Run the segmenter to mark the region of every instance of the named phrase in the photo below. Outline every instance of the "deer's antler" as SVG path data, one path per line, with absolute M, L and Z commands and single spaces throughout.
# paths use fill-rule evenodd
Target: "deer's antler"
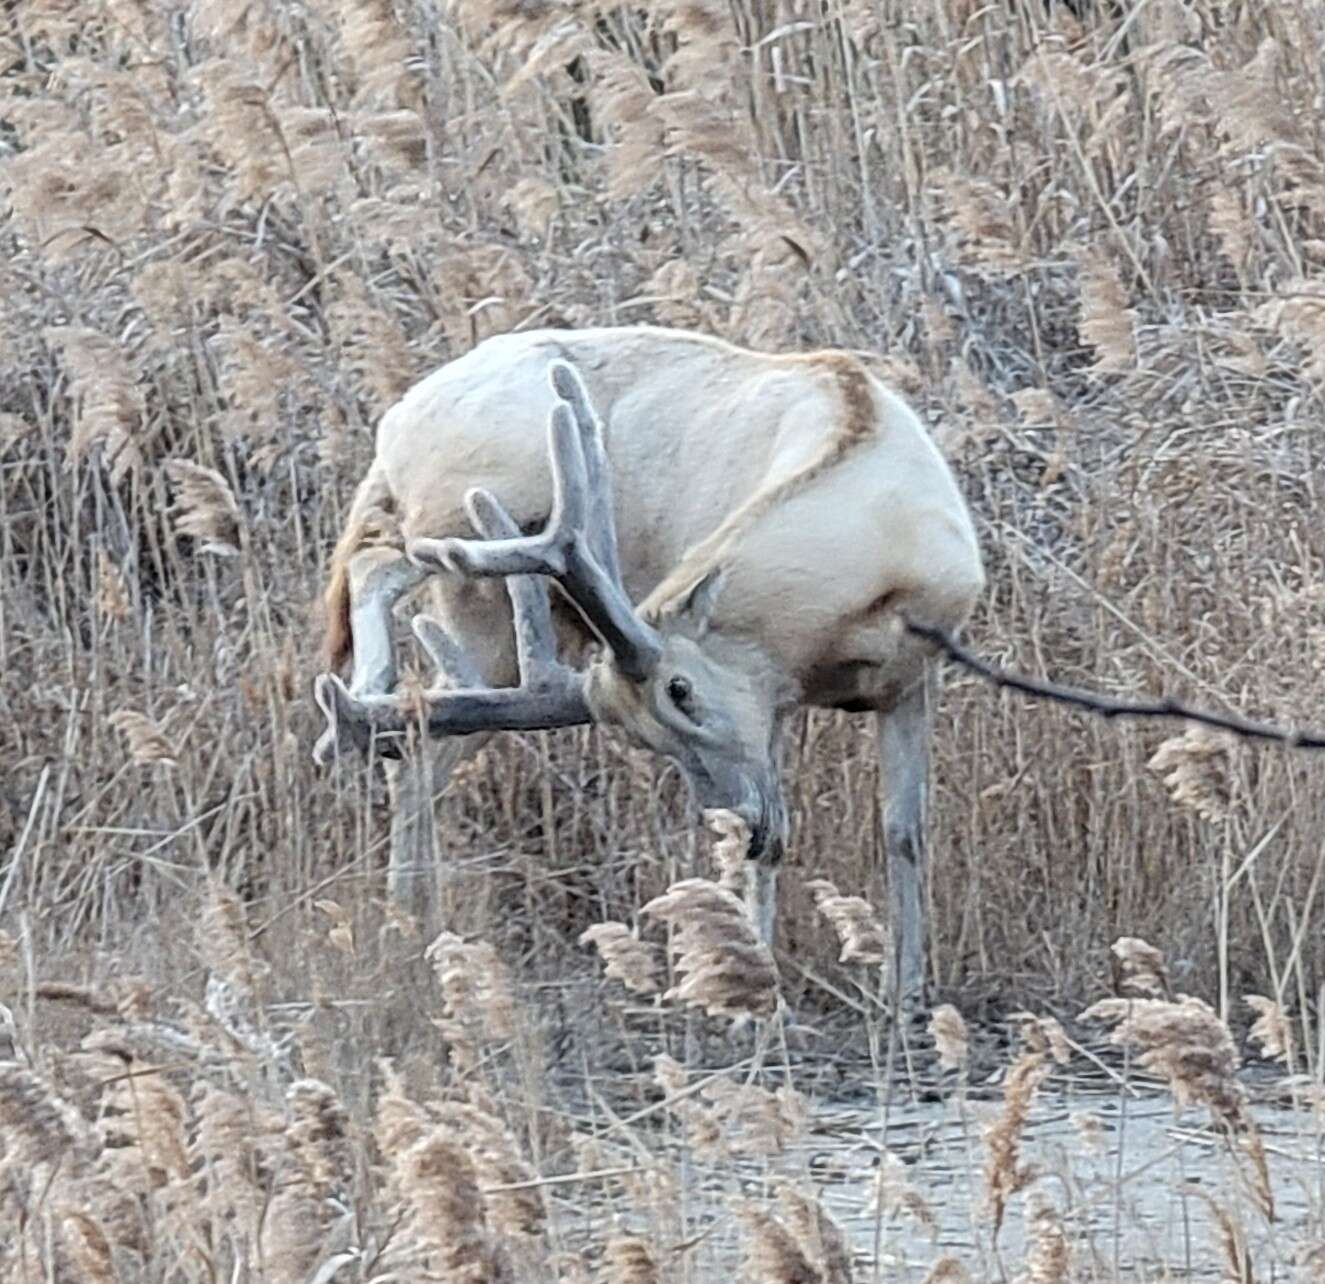
M 542 575 L 554 579 L 601 641 L 609 647 L 620 671 L 638 682 L 652 674 L 662 650 L 658 635 L 636 612 L 622 584 L 618 560 L 610 480 L 601 427 L 580 376 L 569 363 L 554 360 L 548 373 L 559 399 L 549 419 L 549 439 L 554 491 L 552 511 L 542 533 L 479 541 L 463 539 L 416 539 L 407 546 L 408 555 L 417 563 L 478 576 Z
M 374 742 L 391 757 L 399 753 L 398 742 L 415 726 L 431 738 L 496 730 L 529 730 L 578 725 L 592 720 L 584 692 L 585 675 L 559 662 L 546 584 L 529 575 L 513 574 L 506 580 L 514 617 L 520 684 L 512 688 L 485 687 L 471 659 L 438 622 L 422 614 L 414 617 L 412 628 L 450 689 L 426 692 L 413 710 L 395 694 L 353 695 L 335 674 L 322 674 L 315 682 L 314 694 L 329 724 L 313 753 L 320 764 L 329 760 L 343 741 L 368 749 Z M 477 488 L 465 497 L 470 516 L 480 534 L 494 542 L 517 543 L 520 530 L 494 495 Z

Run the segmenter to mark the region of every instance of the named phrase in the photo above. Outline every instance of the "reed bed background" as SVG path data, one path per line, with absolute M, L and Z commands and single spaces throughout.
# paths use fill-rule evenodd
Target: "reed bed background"
M 997 661 L 1126 696 L 1155 691 L 1284 723 L 1325 723 L 1325 541 L 1321 391 L 1325 370 L 1325 12 L 1307 0 L 1048 4 L 663 0 L 641 6 L 357 0 L 328 3 L 25 0 L 0 6 L 0 810 L 0 922 L 15 1051 L 5 1118 L 61 1140 L 53 1176 L 13 1212 L 22 1278 L 232 1278 L 306 1279 L 335 1254 L 272 1266 L 260 1229 L 280 1208 L 325 1246 L 328 1191 L 356 1205 L 348 1257 L 320 1278 L 371 1278 L 392 1207 L 478 1149 L 505 1165 L 501 1124 L 537 1180 L 619 1159 L 568 1159 L 564 1070 L 576 1069 L 585 1112 L 616 1074 L 636 1092 L 658 1051 L 695 1073 L 709 1050 L 704 1022 L 675 1025 L 602 999 L 581 933 L 602 921 L 634 923 L 643 904 L 702 865 L 702 842 L 674 771 L 596 731 L 494 740 L 439 801 L 445 927 L 523 995 L 499 1051 L 465 1064 L 417 925 L 380 904 L 388 819 L 381 773 L 354 762 L 314 771 L 317 602 L 323 568 L 382 411 L 415 379 L 492 332 L 647 320 L 701 328 L 760 347 L 866 349 L 933 426 L 976 513 L 992 587 L 967 636 Z M 1023 1006 L 1066 1018 L 1102 993 L 1117 936 L 1162 944 L 1174 990 L 1202 996 L 1241 1033 L 1248 991 L 1292 1009 L 1296 1070 L 1318 1075 L 1325 761 L 1264 748 L 1031 705 L 951 673 L 940 712 L 933 812 L 933 990 L 976 1018 Z M 877 992 L 840 953 L 811 879 L 882 904 L 872 726 L 816 713 L 798 722 L 790 756 L 795 825 L 778 945 L 781 992 L 802 1024 L 858 1043 L 870 1081 L 884 1080 Z M 604 1195 L 588 1258 L 552 1208 L 567 1263 L 526 1245 L 527 1259 L 462 1262 L 474 1280 L 612 1266 L 622 1280 L 652 1279 Z M 109 1181 L 109 1152 L 137 1167 L 133 1234 L 110 1231 L 59 1183 Z M 115 1042 L 161 1012 L 194 1031 L 173 1053 Z M 682 1244 L 695 1227 L 654 1187 L 648 1243 Z M 662 1278 L 705 1278 L 722 1237 L 665 1258 Z M 400 1278 L 466 1278 L 433 1248 L 395 1268 Z M 822 1231 L 808 1230 L 808 1276 L 835 1280 Z M 430 1100 L 442 1077 L 487 1124 Z M 253 974 L 235 981 L 215 924 Z M 152 1142 L 127 1121 L 179 1124 Z M 778 1225 L 819 1223 L 788 1204 Z M 808 1053 L 815 1085 L 840 1082 Z M 521 1185 L 484 1171 L 474 1189 Z

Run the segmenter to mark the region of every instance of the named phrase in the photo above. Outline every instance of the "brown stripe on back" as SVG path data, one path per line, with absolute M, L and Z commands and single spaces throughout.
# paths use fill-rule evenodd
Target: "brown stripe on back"
M 856 447 L 873 438 L 877 430 L 877 414 L 869 375 L 859 360 L 848 352 L 828 350 L 802 354 L 790 354 L 774 359 L 786 363 L 805 363 L 832 378 L 841 401 L 842 415 L 825 438 L 822 448 L 803 468 L 776 484 L 757 491 L 722 521 L 714 532 L 689 550 L 678 566 L 655 588 L 644 605 L 651 619 L 655 620 L 666 614 L 669 603 L 680 598 L 725 555 L 733 541 L 779 504 L 795 496 L 835 466 Z
M 871 436 L 876 429 L 875 408 L 869 377 L 859 361 L 848 353 L 827 351 L 808 355 L 808 360 L 829 371 L 836 382 L 843 407 L 843 417 L 836 439 L 839 451 L 843 451 Z

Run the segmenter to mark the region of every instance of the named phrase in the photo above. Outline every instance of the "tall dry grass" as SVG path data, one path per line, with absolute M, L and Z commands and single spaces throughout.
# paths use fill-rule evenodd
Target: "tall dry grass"
M 315 653 L 309 605 L 378 414 L 417 376 L 488 334 L 514 327 L 652 320 L 698 326 L 758 345 L 867 347 L 932 421 L 976 509 L 994 585 L 971 636 L 999 660 L 1124 693 L 1159 690 L 1287 721 L 1312 718 L 1323 668 L 1319 432 L 1323 163 L 1315 117 L 1320 19 L 1311 6 L 1152 3 L 1135 11 L 848 4 L 838 11 L 661 4 L 643 10 L 422 4 L 102 6 L 90 24 L 45 0 L 6 11 L 0 149 L 6 202 L 0 653 L 8 757 L 0 835 L 10 866 L 7 906 L 32 905 L 48 946 L 141 934 L 210 868 L 289 922 L 323 878 L 375 890 L 385 829 L 380 780 L 355 763 L 318 777 L 307 762 Z M 1315 998 L 1320 763 L 1231 745 L 1206 764 L 1221 773 L 1191 810 L 1165 800 L 1163 734 L 997 697 L 957 675 L 942 708 L 935 808 L 934 981 L 1074 996 L 1118 929 L 1162 935 L 1196 980 L 1218 975 L 1223 1004 L 1242 987 Z M 468 767 L 442 804 L 450 910 L 473 928 L 499 922 L 521 949 L 558 962 L 599 908 L 620 919 L 658 889 L 694 840 L 673 771 L 596 733 L 505 739 Z M 879 864 L 871 732 L 862 721 L 814 713 L 798 723 L 791 756 L 799 866 L 878 899 Z M 790 885 L 787 948 L 831 966 L 809 893 Z M 122 748 L 136 714 L 170 742 L 154 766 Z
M 448 1252 L 491 1272 L 510 1247 L 492 1214 L 431 1188 L 461 1125 L 422 1109 L 434 1074 L 489 1074 L 527 1107 L 526 1159 L 545 1175 L 565 1145 L 541 1070 L 604 1045 L 632 1065 L 661 1039 L 652 1007 L 587 1005 L 581 933 L 603 921 L 634 925 L 640 907 L 695 870 L 698 836 L 674 770 L 595 731 L 500 739 L 463 768 L 437 809 L 446 855 L 442 907 L 457 950 L 477 936 L 546 1009 L 529 1044 L 493 1053 L 483 1021 L 433 1002 L 448 955 L 379 904 L 388 824 L 381 776 L 356 762 L 313 771 L 314 599 L 377 416 L 412 380 L 487 335 L 517 327 L 651 321 L 701 327 L 756 346 L 866 348 L 934 426 L 975 509 L 993 585 L 969 636 L 997 661 L 1123 694 L 1156 690 L 1278 721 L 1325 723 L 1325 543 L 1320 390 L 1325 371 L 1325 154 L 1318 124 L 1325 22 L 1307 1 L 1160 0 L 1124 6 L 940 3 L 653 3 L 641 7 L 367 0 L 326 3 L 25 0 L 0 14 L 0 954 L 0 1049 L 72 1048 L 112 1011 L 128 1052 L 95 1046 L 77 1092 L 32 1067 L 16 1092 L 85 1107 L 124 1120 L 162 1076 L 135 1065 L 224 1063 L 150 1108 L 172 1137 L 115 1142 L 179 1262 L 277 1260 L 296 1279 L 309 1244 L 365 1213 L 330 1207 L 320 1137 L 328 1087 L 361 1129 L 381 1105 L 371 1057 L 396 1057 L 418 1124 L 380 1172 L 380 1209 L 399 1208 L 401 1271 L 445 1272 Z M 1024 704 L 952 674 L 941 707 L 933 809 L 933 982 L 969 1012 L 1092 998 L 1118 934 L 1162 941 L 1174 991 L 1204 995 L 1226 1021 L 1249 990 L 1293 1014 L 1295 1073 L 1320 1076 L 1322 761 Z M 882 898 L 872 728 L 819 712 L 797 722 L 789 759 L 794 801 L 793 871 L 783 879 L 778 984 L 797 1020 L 877 1013 L 876 989 L 831 930 L 847 914 L 878 944 L 853 897 Z M 69 1278 L 97 1278 L 105 1238 L 62 1184 L 103 1180 L 107 1152 L 57 1103 L 32 1133 L 73 1148 L 25 1234 L 65 1237 Z M 658 1186 L 651 1224 L 596 1227 L 620 1278 L 666 1277 L 682 1239 Z M 831 1275 L 828 1247 L 769 1205 L 750 1224 L 782 1227 L 810 1269 Z M 1052 1212 L 1040 1216 L 1042 1263 L 1059 1260 Z M 912 1051 L 882 1038 L 869 1055 L 903 1068 Z

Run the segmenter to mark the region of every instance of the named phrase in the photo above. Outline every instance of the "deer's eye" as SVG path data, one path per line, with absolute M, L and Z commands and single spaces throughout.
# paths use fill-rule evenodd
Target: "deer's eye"
M 674 676 L 667 682 L 667 695 L 674 705 L 684 710 L 691 697 L 692 689 L 690 682 L 682 676 Z

